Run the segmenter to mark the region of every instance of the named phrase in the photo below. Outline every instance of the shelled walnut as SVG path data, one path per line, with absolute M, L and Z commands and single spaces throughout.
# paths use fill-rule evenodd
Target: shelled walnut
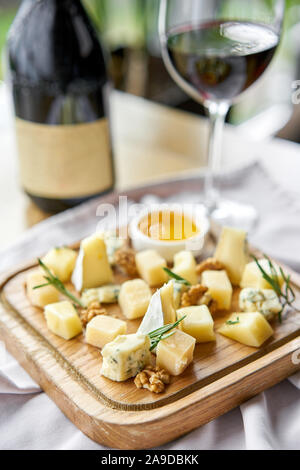
M 132 277 L 136 276 L 137 274 L 137 270 L 135 258 L 135 254 L 134 250 L 128 247 L 124 247 L 116 251 L 114 256 L 115 264 L 116 264 L 127 274 Z
M 161 393 L 165 390 L 165 385 L 170 383 L 170 375 L 163 369 L 158 368 L 160 367 L 147 366 L 135 377 L 134 382 L 137 388 L 142 389 L 140 388 L 144 388 L 154 393 Z
M 85 326 L 96 316 L 106 314 L 107 312 L 105 308 L 103 308 L 99 302 L 92 302 L 86 309 L 82 309 L 80 312 L 80 317 L 83 327 L 87 327 Z
M 201 273 L 207 270 L 221 270 L 225 269 L 225 267 L 223 263 L 211 257 L 212 258 L 208 258 L 203 261 L 196 266 L 196 271 L 198 275 L 199 275 L 203 274 Z
M 196 284 L 196 285 L 191 286 L 188 291 L 183 293 L 181 299 L 181 307 L 186 307 L 190 306 L 197 305 L 200 300 L 204 295 L 207 291 L 208 289 L 207 287 L 200 284 Z

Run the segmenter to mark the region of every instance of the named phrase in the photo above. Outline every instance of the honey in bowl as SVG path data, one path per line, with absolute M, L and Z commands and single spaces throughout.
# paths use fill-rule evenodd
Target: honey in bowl
M 168 241 L 183 241 L 191 238 L 198 234 L 200 230 L 191 217 L 184 213 L 166 210 L 164 211 L 150 212 L 142 218 L 139 224 L 139 228 L 142 233 L 153 240 Z

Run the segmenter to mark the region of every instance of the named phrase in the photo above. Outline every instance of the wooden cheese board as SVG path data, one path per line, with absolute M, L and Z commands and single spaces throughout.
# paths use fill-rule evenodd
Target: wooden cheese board
M 125 449 L 149 448 L 166 443 L 224 413 L 265 389 L 279 382 L 299 369 L 299 365 L 291 357 L 300 347 L 300 314 L 290 311 L 282 324 L 277 321 L 273 324 L 275 335 L 260 348 L 252 348 L 218 335 L 216 343 L 204 343 L 196 346 L 193 364 L 180 376 L 172 378 L 171 383 L 162 394 L 154 394 L 142 389 L 137 389 L 132 380 L 121 383 L 112 382 L 100 375 L 101 357 L 99 350 L 85 343 L 83 334 L 67 342 L 47 330 L 43 312 L 30 304 L 25 292 L 25 279 L 28 272 L 36 266 L 35 261 L 3 275 L 0 281 L 0 335 L 9 350 L 33 378 L 78 428 L 94 440 L 110 447 Z M 143 194 L 150 193 L 167 196 L 198 184 L 194 179 L 129 191 L 126 195 L 137 201 Z M 293 285 L 298 301 L 300 300 L 300 276 L 284 267 L 292 276 Z M 228 312 L 219 312 L 214 319 L 216 328 L 228 316 Z M 129 333 L 137 331 L 140 320 L 127 321 Z M 99 201 L 117 203 L 119 194 L 112 194 Z M 110 313 L 123 318 L 118 306 L 114 305 L 108 308 Z M 205 255 L 209 255 L 214 245 L 213 239 L 209 237 Z M 238 295 L 238 290 L 234 292 L 233 311 L 237 311 Z M 116 272 L 116 282 L 122 282 L 126 279 L 123 274 Z

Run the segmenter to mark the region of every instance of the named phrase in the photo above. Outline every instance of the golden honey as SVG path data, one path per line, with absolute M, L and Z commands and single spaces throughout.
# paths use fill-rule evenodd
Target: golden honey
M 181 241 L 186 240 L 198 234 L 199 233 L 199 229 L 190 216 L 180 212 L 166 210 L 164 211 L 151 212 L 142 218 L 139 224 L 139 228 L 142 233 L 152 239 L 163 241 Z

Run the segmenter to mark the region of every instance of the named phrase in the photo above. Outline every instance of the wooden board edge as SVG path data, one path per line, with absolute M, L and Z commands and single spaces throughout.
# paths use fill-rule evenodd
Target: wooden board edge
M 98 400 L 79 383 L 69 376 L 66 370 L 56 363 L 55 359 L 48 351 L 40 350 L 37 339 L 28 337 L 28 332 L 13 318 L 14 325 L 10 324 L 8 329 L 1 320 L 0 327 L 0 336 L 5 342 L 7 349 L 56 404 L 67 417 L 83 432 L 89 437 L 97 442 L 113 448 L 128 449 L 145 449 L 164 444 L 198 427 L 219 416 L 280 381 L 300 369 L 300 365 L 293 364 L 291 357 L 294 352 L 300 350 L 300 338 L 295 339 L 269 354 L 176 402 L 150 411 L 129 412 L 116 410 L 109 408 Z M 157 433 L 157 426 L 163 429 L 163 433 Z M 46 373 L 43 367 L 44 362 L 48 365 Z M 3 319 L 8 313 L 4 312 Z

